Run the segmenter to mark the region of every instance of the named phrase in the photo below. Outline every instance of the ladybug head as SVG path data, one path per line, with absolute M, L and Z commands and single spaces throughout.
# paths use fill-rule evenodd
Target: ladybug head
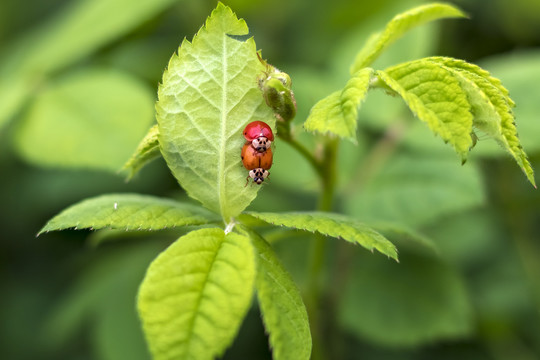
M 261 153 L 266 151 L 271 145 L 271 142 L 267 137 L 263 136 L 259 136 L 252 141 L 252 145 L 255 150 L 256 148 L 256 151 Z
M 254 183 L 255 183 L 259 185 L 263 183 L 266 178 L 268 177 L 269 173 L 267 170 L 261 168 L 257 168 L 249 171 L 249 176 L 253 179 Z

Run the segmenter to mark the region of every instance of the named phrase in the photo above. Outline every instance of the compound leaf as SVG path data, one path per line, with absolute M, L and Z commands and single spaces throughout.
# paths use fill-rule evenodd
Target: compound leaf
M 357 55 L 351 67 L 350 74 L 354 74 L 361 69 L 369 65 L 391 44 L 409 30 L 415 27 L 434 20 L 445 18 L 454 18 L 467 16 L 463 12 L 455 7 L 448 4 L 437 3 L 433 3 L 416 7 L 394 17 L 387 25 L 383 31 L 370 37 L 366 45 Z
M 158 91 L 157 116 L 159 127 L 159 140 L 163 155 L 171 171 L 188 194 L 199 201 L 206 207 L 220 214 L 226 222 L 246 208 L 254 198 L 260 186 L 245 186 L 247 174 L 241 163 L 240 150 L 245 140 L 242 135 L 243 128 L 252 120 L 264 120 L 273 128 L 275 124 L 273 112 L 266 104 L 255 79 L 266 69 L 257 57 L 255 44 L 252 38 L 246 39 L 248 28 L 243 20 L 238 20 L 229 8 L 220 3 L 191 42 L 184 40 L 177 54 L 173 55 L 163 76 L 163 81 Z
M 179 202 L 173 200 L 135 194 L 108 194 L 84 200 L 66 209 L 52 219 L 40 230 L 39 234 L 50 231 L 61 230 L 72 228 L 79 229 L 91 228 L 96 229 L 108 228 L 130 230 L 155 230 L 173 227 L 191 225 L 202 225 L 216 220 L 215 215 L 198 206 Z
M 225 234 L 222 229 L 208 228 L 194 231 L 180 238 L 156 258 L 148 269 L 146 276 L 141 285 L 138 297 L 138 309 L 149 346 L 155 360 L 173 360 L 191 359 L 210 360 L 220 356 L 233 340 L 248 309 L 252 298 L 255 273 L 254 252 L 249 238 L 235 233 Z
M 339 214 L 319 212 L 305 212 L 271 213 L 247 212 L 247 214 L 271 224 L 289 227 L 308 231 L 321 233 L 321 234 L 343 239 L 350 242 L 358 244 L 369 250 L 375 249 L 384 254 L 396 260 L 397 260 L 397 251 L 394 245 L 382 235 L 368 226 L 352 218 Z
M 312 343 L 307 313 L 299 291 L 290 275 L 283 267 L 269 244 L 261 237 L 251 231 L 250 236 L 256 252 L 257 266 L 257 274 L 255 280 L 255 285 L 257 292 L 257 296 L 266 330 L 269 334 L 270 343 L 273 351 L 273 359 L 278 360 L 285 359 L 306 360 L 310 358 Z

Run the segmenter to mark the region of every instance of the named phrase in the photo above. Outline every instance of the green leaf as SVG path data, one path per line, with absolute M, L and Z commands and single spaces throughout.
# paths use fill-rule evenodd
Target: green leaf
M 235 233 L 225 234 L 222 229 L 210 228 L 194 231 L 180 238 L 154 260 L 148 269 L 146 276 L 140 288 L 138 299 L 138 309 L 149 346 L 155 360 L 174 359 L 174 360 L 191 359 L 209 360 L 222 355 L 233 340 L 248 309 L 252 298 L 255 273 L 254 252 L 249 238 Z
M 159 129 L 157 125 L 153 125 L 144 138 L 142 139 L 134 153 L 128 161 L 124 164 L 123 169 L 125 170 L 129 170 L 128 180 L 132 178 L 143 166 L 147 164 L 161 155 L 159 145 L 158 134 L 159 136 Z
M 28 161 L 45 166 L 105 169 L 116 172 L 129 156 L 131 151 L 147 130 L 153 119 L 153 96 L 149 88 L 138 80 L 126 74 L 110 70 L 92 69 L 69 74 L 44 89 L 31 105 L 16 133 L 16 145 L 18 150 Z
M 28 96 L 32 93 L 41 77 L 71 64 L 93 52 L 130 31 L 158 14 L 166 8 L 172 5 L 177 0 L 141 0 L 135 7 L 130 0 L 80 0 L 72 2 L 49 21 L 39 25 L 29 32 L 22 38 L 15 41 L 13 46 L 5 51 L 5 60 L 0 65 L 0 75 L 7 86 L 0 86 L 0 129 L 21 108 Z
M 246 185 L 247 171 L 242 167 L 240 151 L 245 140 L 242 134 L 243 128 L 252 120 L 264 120 L 273 128 L 276 121 L 271 109 L 266 105 L 257 84 L 257 77 L 266 69 L 257 57 L 255 44 L 252 38 L 242 42 L 228 35 L 248 35 L 248 29 L 244 21 L 238 20 L 229 8 L 220 3 L 190 44 L 186 39 L 178 51 L 171 59 L 158 92 L 159 99 L 156 106 L 159 129 L 159 140 L 163 156 L 174 175 L 190 196 L 198 200 L 206 207 L 222 215 L 226 223 L 246 208 L 255 197 L 260 187 Z
M 361 339 L 387 346 L 415 346 L 432 343 L 438 340 L 462 338 L 473 333 L 473 313 L 463 281 L 455 270 L 435 257 L 421 255 L 414 253 L 400 252 L 400 264 L 381 260 L 383 259 L 356 252 L 350 279 L 341 298 L 341 302 L 338 307 L 338 318 L 343 327 Z
M 273 359 L 278 360 L 284 359 L 305 360 L 310 359 L 312 343 L 307 313 L 299 291 L 290 275 L 283 267 L 269 244 L 257 234 L 250 232 L 250 236 L 257 255 L 257 274 L 255 280 L 255 286 L 257 290 L 257 296 L 266 330 L 269 334 L 270 342 L 273 351 Z
M 427 153 L 421 154 L 415 153 L 411 154 L 403 153 L 394 156 L 388 160 L 384 168 L 359 191 L 349 190 L 344 197 L 344 208 L 347 213 L 362 219 L 369 224 L 384 221 L 405 224 L 412 226 L 422 225 L 451 214 L 482 205 L 486 201 L 481 177 L 478 171 L 472 166 L 460 166 L 452 156 L 436 156 Z
M 486 71 L 473 64 L 460 60 L 442 57 L 428 58 L 428 60 L 440 65 L 454 74 L 462 84 L 462 88 L 467 91 L 474 115 L 473 125 L 480 130 L 494 139 L 512 155 L 531 183 L 535 187 L 534 173 L 519 140 L 512 110 L 515 104 L 509 96 L 508 90 L 501 84 L 500 80 L 494 78 Z
M 401 96 L 407 105 L 418 118 L 426 123 L 433 132 L 438 135 L 446 142 L 450 143 L 461 158 L 463 163 L 465 161 L 472 143 L 471 135 L 473 122 L 473 116 L 471 112 L 471 107 L 467 95 L 462 88 L 458 79 L 448 70 L 425 59 L 422 59 L 398 65 L 376 73 L 379 79 L 387 86 Z
M 347 138 L 356 143 L 357 113 L 361 103 L 365 98 L 369 89 L 371 76 L 374 71 L 370 68 L 364 68 L 355 73 L 347 83 L 343 90 L 335 92 L 318 102 L 312 109 L 309 116 L 304 125 L 305 129 L 309 131 L 316 131 L 322 133 L 333 133 L 343 138 Z
M 308 231 L 321 233 L 321 234 L 343 239 L 350 242 L 358 244 L 369 250 L 375 249 L 384 254 L 396 260 L 397 260 L 397 251 L 394 245 L 382 235 L 368 226 L 352 218 L 338 214 L 318 212 L 300 212 L 278 213 L 247 212 L 247 214 L 261 220 L 274 225 L 284 226 Z
M 354 74 L 361 69 L 369 65 L 391 44 L 409 30 L 415 27 L 434 20 L 445 18 L 457 18 L 466 16 L 462 11 L 451 5 L 439 3 L 433 3 L 420 6 L 407 11 L 396 16 L 390 21 L 382 32 L 372 35 L 363 49 L 357 55 L 351 67 L 350 74 Z
M 510 53 L 493 57 L 481 62 L 482 67 L 489 70 L 492 74 L 496 74 L 502 81 L 518 104 L 513 110 L 516 119 L 522 145 L 528 152 L 537 153 L 540 151 L 540 143 L 537 136 L 540 131 L 540 123 L 537 119 L 540 112 L 540 103 L 535 96 L 530 96 L 537 91 L 536 86 L 540 81 L 540 68 L 538 64 L 540 61 L 540 51 L 525 50 L 523 51 L 514 51 Z M 487 141 L 483 141 L 475 149 L 475 154 L 479 154 L 485 156 L 500 156 L 505 154 L 501 151 L 499 146 L 492 146 L 491 142 Z
M 38 235 L 45 232 L 72 228 L 79 229 L 89 228 L 94 229 L 106 228 L 132 230 L 157 230 L 172 227 L 191 225 L 201 225 L 216 220 L 214 215 L 198 206 L 157 197 L 134 194 L 109 194 L 87 199 L 68 208 L 52 219 L 41 229 Z

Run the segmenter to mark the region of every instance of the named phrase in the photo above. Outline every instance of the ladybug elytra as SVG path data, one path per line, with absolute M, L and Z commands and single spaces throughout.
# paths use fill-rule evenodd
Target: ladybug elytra
M 262 152 L 257 151 L 252 145 L 251 143 L 246 143 L 243 147 L 241 152 L 241 156 L 244 167 L 248 170 L 252 170 L 258 168 L 262 168 L 268 170 L 271 168 L 273 160 L 273 154 L 271 148 L 268 148 L 266 151 Z

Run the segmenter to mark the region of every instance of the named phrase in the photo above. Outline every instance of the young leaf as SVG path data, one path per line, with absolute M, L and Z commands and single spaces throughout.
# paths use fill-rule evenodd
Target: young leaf
M 318 212 L 305 212 L 271 213 L 247 212 L 247 214 L 271 224 L 315 232 L 334 237 L 343 239 L 350 242 L 359 244 L 369 250 L 375 249 L 384 254 L 396 260 L 397 260 L 397 251 L 394 245 L 382 235 L 376 231 L 352 218 L 338 214 Z
M 474 126 L 494 139 L 512 155 L 531 183 L 535 186 L 534 173 L 519 140 L 512 110 L 515 104 L 509 96 L 508 91 L 498 79 L 494 78 L 486 71 L 473 64 L 461 60 L 443 57 L 434 57 L 426 59 L 452 72 L 461 83 L 469 98 L 474 115 L 473 124 Z
M 215 215 L 198 206 L 157 197 L 134 194 L 109 194 L 87 199 L 66 209 L 49 221 L 40 231 L 38 235 L 45 232 L 72 228 L 77 229 L 83 229 L 87 228 L 96 229 L 106 228 L 132 230 L 157 230 L 172 227 L 191 225 L 201 225 L 217 220 Z
M 269 64 L 259 56 L 259 59 L 266 69 L 258 78 L 258 83 L 267 105 L 273 110 L 276 117 L 279 121 L 290 122 L 296 115 L 297 106 L 294 94 L 291 88 L 292 84 L 291 78 L 288 74 L 281 71 Z
M 102 169 L 117 171 L 128 157 L 153 120 L 154 96 L 149 88 L 139 80 L 127 74 L 118 71 L 98 69 L 87 69 L 76 72 L 72 72 L 47 86 L 39 93 L 27 112 L 15 135 L 17 151 L 27 160 L 43 166 Z
M 154 260 L 148 269 L 145 279 L 141 285 L 138 297 L 138 309 L 149 346 L 155 360 L 173 360 L 191 359 L 210 360 L 222 355 L 233 340 L 248 309 L 252 298 L 255 273 L 254 253 L 249 237 L 230 232 L 226 236 L 222 229 L 209 228 L 194 231 L 180 238 Z
M 148 132 L 146 136 L 142 139 L 134 153 L 130 159 L 126 163 L 123 167 L 123 169 L 129 170 L 128 180 L 132 178 L 143 166 L 147 164 L 161 155 L 159 145 L 158 135 L 159 133 L 159 129 L 157 125 L 154 125 Z
M 301 360 L 310 358 L 312 344 L 308 318 L 306 310 L 299 291 L 290 275 L 283 267 L 269 244 L 257 234 L 250 232 L 252 243 L 256 251 L 257 267 L 257 274 L 255 280 L 255 285 L 257 292 L 257 296 L 266 330 L 268 332 L 274 360 L 289 359 Z
M 163 77 L 163 82 L 158 91 L 157 116 L 159 127 L 159 140 L 163 156 L 176 178 L 189 195 L 199 201 L 206 207 L 222 215 L 226 223 L 232 217 L 239 214 L 254 198 L 260 186 L 245 186 L 247 173 L 241 163 L 240 150 L 245 140 L 242 135 L 243 128 L 252 120 L 264 120 L 273 128 L 276 121 L 271 109 L 266 105 L 257 84 L 257 77 L 266 69 L 257 57 L 255 44 L 252 38 L 246 40 L 237 36 L 248 34 L 248 29 L 244 21 L 238 19 L 228 7 L 220 3 L 194 38 L 192 43 L 184 40 L 177 55 L 173 55 Z
M 371 77 L 373 70 L 370 68 L 364 68 L 355 73 L 347 83 L 343 90 L 335 92 L 318 102 L 312 109 L 309 116 L 304 125 L 305 129 L 309 131 L 316 131 L 322 133 L 333 133 L 343 138 L 347 138 L 356 143 L 357 113 L 361 103 L 365 98 L 369 89 Z
M 445 141 L 450 143 L 463 161 L 465 161 L 472 143 L 471 135 L 473 122 L 473 116 L 471 112 L 471 107 L 467 95 L 462 88 L 459 80 L 449 71 L 425 59 L 420 59 L 388 68 L 384 71 L 377 71 L 376 75 L 384 84 L 401 96 L 412 112 L 421 120 L 427 123 L 431 130 Z
M 370 37 L 366 45 L 357 55 L 351 67 L 350 74 L 354 74 L 363 68 L 370 65 L 385 49 L 406 32 L 412 28 L 434 20 L 445 18 L 454 18 L 467 16 L 462 11 L 451 5 L 439 3 L 433 3 L 420 6 L 407 11 L 394 17 L 387 25 L 383 31 Z

